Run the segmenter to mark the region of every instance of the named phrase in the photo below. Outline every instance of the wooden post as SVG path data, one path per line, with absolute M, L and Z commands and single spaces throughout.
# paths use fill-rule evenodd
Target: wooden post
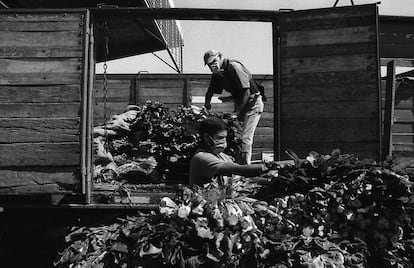
M 141 91 L 141 75 L 144 73 L 149 74 L 149 72 L 147 71 L 139 71 L 136 76 L 135 79 L 135 87 L 131 90 L 135 90 L 134 91 L 131 95 L 130 93 L 130 97 L 132 96 L 133 100 L 134 98 L 135 103 L 133 104 L 138 105 L 141 100 L 141 95 L 140 97 Z
M 85 204 L 90 204 L 92 200 L 91 200 L 93 184 L 93 174 L 94 170 L 93 157 L 93 121 L 94 117 L 93 112 L 93 106 L 92 104 L 94 99 L 94 88 L 93 88 L 95 73 L 95 66 L 94 41 L 94 29 L 91 23 L 89 33 L 89 57 L 88 62 L 89 66 L 88 85 L 88 92 L 87 109 L 88 113 L 87 122 L 87 131 L 86 162 L 86 180 L 85 187 L 86 185 L 85 200 Z M 88 23 L 89 26 L 89 20 Z
M 382 155 L 384 161 L 388 157 L 392 157 L 392 130 L 394 118 L 395 94 L 396 81 L 395 72 L 395 62 L 394 60 L 387 63 L 387 74 L 386 85 L 385 100 L 384 115 L 383 138 L 383 145 L 382 147 L 383 151 Z

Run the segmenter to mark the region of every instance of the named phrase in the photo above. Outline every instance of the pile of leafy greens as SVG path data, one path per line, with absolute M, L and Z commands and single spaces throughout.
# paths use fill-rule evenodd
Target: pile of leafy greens
M 351 155 L 342 155 L 336 150 L 330 155 L 321 155 L 312 151 L 306 159 L 296 159 L 295 165 L 281 167 L 264 175 L 272 181 L 265 185 L 254 184 L 242 177 L 233 177 L 226 186 L 220 186 L 215 182 L 191 189 L 183 188 L 174 200 L 167 197 L 161 199 L 158 210 L 146 215 L 124 218 L 108 226 L 75 228 L 67 237 L 68 247 L 56 258 L 55 267 L 249 267 L 413 267 L 414 259 L 413 205 L 414 197 L 412 192 L 413 178 L 406 174 L 394 172 L 391 163 L 379 163 L 369 160 L 361 160 Z
M 188 180 L 190 160 L 198 147 L 199 138 L 198 129 L 199 123 L 209 116 L 221 117 L 228 127 L 228 146 L 226 153 L 233 156 L 237 155 L 240 149 L 240 123 L 229 114 L 216 114 L 195 106 L 187 107 L 181 107 L 175 110 L 171 110 L 162 103 L 148 101 L 142 106 L 130 106 L 125 113 L 114 116 L 102 125 L 95 127 L 94 131 L 95 157 L 95 163 L 94 182 L 99 183 L 104 182 L 123 181 L 134 184 L 147 183 L 155 183 L 165 181 L 173 181 L 186 184 Z

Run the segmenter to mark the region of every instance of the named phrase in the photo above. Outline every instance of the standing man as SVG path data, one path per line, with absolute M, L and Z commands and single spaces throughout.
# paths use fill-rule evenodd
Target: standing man
M 234 104 L 234 111 L 237 115 L 238 119 L 243 122 L 242 137 L 242 150 L 241 164 L 250 164 L 251 162 L 253 139 L 255 130 L 262 114 L 264 105 L 262 100 L 263 88 L 260 91 L 258 85 L 253 79 L 251 74 L 243 64 L 235 60 L 230 60 L 222 57 L 222 53 L 212 50 L 208 50 L 204 55 L 204 63 L 208 66 L 212 73 L 210 84 L 205 96 L 205 102 L 204 106 L 207 110 L 211 110 L 211 100 L 214 94 L 221 94 L 224 89 L 231 93 Z

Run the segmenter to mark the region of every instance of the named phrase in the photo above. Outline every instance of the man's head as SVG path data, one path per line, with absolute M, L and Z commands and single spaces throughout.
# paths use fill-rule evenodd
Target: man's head
M 209 148 L 206 148 L 210 150 L 214 153 L 218 153 L 222 152 L 226 149 L 227 145 L 227 128 L 224 122 L 220 119 L 216 117 L 209 117 L 202 121 L 199 128 L 200 135 L 204 144 Z
M 223 60 L 221 52 L 216 51 L 212 50 L 209 50 L 205 52 L 204 57 L 204 64 L 208 66 L 212 73 L 217 73 L 220 71 L 222 64 Z

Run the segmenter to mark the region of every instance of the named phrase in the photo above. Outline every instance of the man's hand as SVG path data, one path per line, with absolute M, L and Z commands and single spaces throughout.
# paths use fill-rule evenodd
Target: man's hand
M 210 110 L 211 108 L 211 104 L 210 103 L 206 104 L 208 103 L 204 104 L 203 108 L 207 109 L 205 110 Z
M 270 170 L 276 170 L 280 168 L 280 166 L 277 162 L 273 161 L 264 161 L 263 163 L 269 171 Z

